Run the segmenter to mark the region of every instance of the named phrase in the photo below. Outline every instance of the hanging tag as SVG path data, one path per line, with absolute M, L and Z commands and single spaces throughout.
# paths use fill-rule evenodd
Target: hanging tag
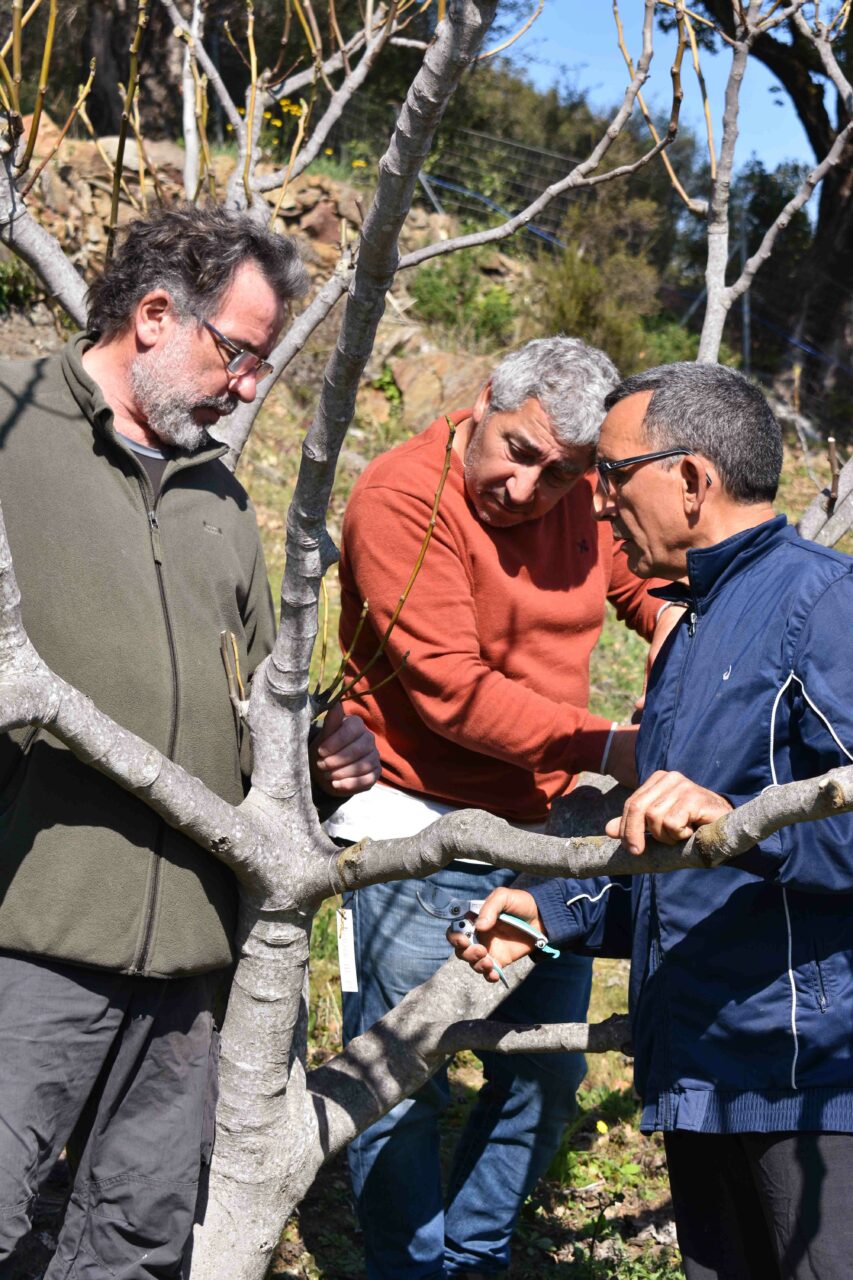
M 350 908 L 339 908 L 336 913 L 338 953 L 339 967 L 342 992 L 353 993 L 358 992 L 358 983 L 354 943 L 354 932 L 352 912 Z

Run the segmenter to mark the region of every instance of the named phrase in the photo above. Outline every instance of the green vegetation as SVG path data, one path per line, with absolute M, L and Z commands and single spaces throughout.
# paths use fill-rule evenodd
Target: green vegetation
M 22 261 L 14 256 L 0 261 L 0 314 L 4 314 L 12 310 L 26 310 L 44 296 L 44 291 L 31 269 Z
M 490 254 L 482 250 L 465 250 L 421 267 L 410 282 L 409 288 L 415 303 L 414 314 L 446 341 L 451 338 L 455 345 L 487 351 L 504 347 L 512 342 L 515 328 L 515 305 L 512 295 L 504 284 L 490 283 L 479 268 Z

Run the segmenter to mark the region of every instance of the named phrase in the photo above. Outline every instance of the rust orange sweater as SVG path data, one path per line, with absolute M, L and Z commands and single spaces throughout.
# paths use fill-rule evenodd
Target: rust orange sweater
M 402 675 L 347 709 L 361 714 L 375 735 L 387 784 L 456 804 L 481 807 L 513 821 L 543 820 L 550 801 L 567 790 L 580 770 L 598 768 L 611 722 L 587 711 L 590 654 L 600 635 L 606 599 L 610 599 L 621 619 L 648 638 L 661 602 L 646 595 L 650 585 L 632 576 L 607 524 L 594 521 L 591 480 L 585 477 L 545 517 L 504 530 L 483 526 L 465 497 L 463 463 L 455 452 L 426 558 L 383 657 L 358 688 L 373 688 L 410 653 Z M 373 461 L 357 482 L 346 510 L 340 571 L 342 594 L 341 645 L 349 649 L 364 599 L 371 608 L 347 673 L 351 677 L 373 654 L 407 581 L 426 530 L 445 455 L 447 424 L 442 417 L 420 434 Z M 451 415 L 458 422 L 471 415 L 467 411 Z

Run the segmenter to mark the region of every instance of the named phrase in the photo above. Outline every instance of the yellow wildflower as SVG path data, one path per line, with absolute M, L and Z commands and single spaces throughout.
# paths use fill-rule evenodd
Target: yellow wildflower
M 600 1119 L 596 1123 L 596 1129 L 599 1134 L 606 1134 L 610 1131 L 607 1123 Z
M 328 147 L 324 149 L 324 155 L 329 156 L 333 155 L 333 149 L 329 147 Z
M 360 159 L 356 159 L 352 161 L 351 167 L 356 168 L 360 168 L 367 167 L 367 161 Z

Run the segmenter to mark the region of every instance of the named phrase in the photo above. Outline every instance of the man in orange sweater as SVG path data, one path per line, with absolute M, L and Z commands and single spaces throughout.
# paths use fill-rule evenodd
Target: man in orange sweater
M 456 426 L 451 463 L 428 553 L 383 656 L 365 681 L 373 689 L 409 656 L 399 675 L 374 693 L 365 688 L 357 710 L 375 735 L 383 767 L 381 784 L 343 805 L 326 829 L 346 841 L 412 834 L 453 807 L 481 807 L 523 827 L 542 827 L 551 801 L 570 788 L 581 769 L 607 771 L 629 785 L 634 782 L 634 731 L 588 711 L 589 657 L 600 635 L 607 599 L 627 625 L 652 638 L 662 606 L 629 570 L 608 526 L 594 520 L 590 477 L 605 396 L 619 379 L 606 355 L 572 338 L 535 340 L 501 361 L 471 409 L 449 415 Z M 517 1213 L 558 1146 L 586 1066 L 578 1054 L 507 1057 L 483 1054 L 486 1082 L 457 1149 L 444 1213 L 438 1154 L 438 1116 L 449 1095 L 444 1071 L 351 1144 L 350 1165 L 363 1230 L 369 1280 L 471 1280 L 504 1272 Z M 359 480 L 348 505 L 343 529 L 341 645 L 350 649 L 364 600 L 370 615 L 353 648 L 348 677 L 360 670 L 375 651 L 419 553 L 444 463 L 449 428 L 443 416 L 420 434 L 374 461 Z M 416 883 L 402 882 L 361 889 L 352 898 L 358 991 L 344 994 L 344 1038 L 363 1032 L 448 957 L 444 923 L 426 916 L 415 899 Z M 585 1021 L 591 977 L 590 960 L 571 956 L 537 970 L 501 1008 L 501 1018 L 519 1021 Z M 460 860 L 427 881 L 453 896 L 482 898 L 514 875 Z

